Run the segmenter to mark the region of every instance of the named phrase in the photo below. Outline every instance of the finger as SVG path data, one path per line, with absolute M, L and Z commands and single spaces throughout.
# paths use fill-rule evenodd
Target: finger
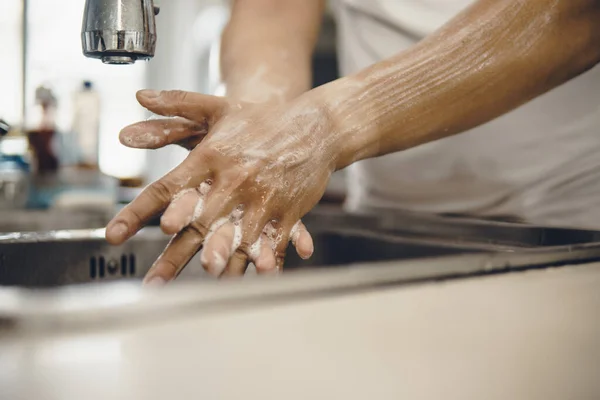
M 244 274 L 247 268 L 249 259 L 257 259 L 260 253 L 262 232 L 268 219 L 263 213 L 248 211 L 241 222 L 241 229 L 235 234 L 237 235 L 232 245 L 233 255 L 224 273 L 225 276 L 240 276 Z
M 160 227 L 165 234 L 172 235 L 177 233 L 192 222 L 194 218 L 194 212 L 196 208 L 202 206 L 203 199 L 197 189 L 189 188 L 183 190 L 175 195 L 173 199 L 162 216 L 160 222 Z
M 283 264 L 287 248 L 289 244 L 290 234 L 295 223 L 295 222 L 284 221 L 282 222 L 271 221 L 265 228 L 265 233 L 271 242 L 276 261 L 276 268 L 279 272 L 283 268 Z
M 229 278 L 234 277 L 239 277 L 244 275 L 247 269 L 249 261 L 248 255 L 241 251 L 235 251 L 232 255 L 227 264 L 226 268 L 221 276 Z
M 226 267 L 232 254 L 232 247 L 234 240 L 235 230 L 234 223 L 228 222 L 216 230 L 212 236 L 206 238 L 201 257 L 201 262 L 204 269 L 210 274 L 217 277 L 222 274 Z
M 182 118 L 175 118 L 173 119 L 161 119 L 145 121 L 130 125 L 126 127 L 120 132 L 119 139 L 122 144 L 130 148 L 149 149 L 156 149 L 164 147 L 171 144 L 177 144 L 189 150 L 193 149 L 204 137 L 207 133 L 209 127 L 207 123 L 203 122 L 195 122 Z
M 258 274 L 267 273 L 271 273 L 276 270 L 276 261 L 273 248 L 274 247 L 272 243 L 268 237 L 264 233 L 261 237 L 260 252 L 258 256 L 253 260 Z
M 186 188 L 175 194 L 175 195 L 161 218 L 160 225 L 163 232 L 170 235 L 176 234 L 193 221 L 199 217 L 203 210 L 205 198 L 210 191 L 211 181 L 202 182 L 198 188 Z
M 290 236 L 292 243 L 296 249 L 297 254 L 303 259 L 305 260 L 309 259 L 312 255 L 314 251 L 314 245 L 312 237 L 308 231 L 303 223 L 299 220 L 294 226 L 290 232 Z
M 206 121 L 210 125 L 222 116 L 227 106 L 227 101 L 222 97 L 213 96 L 191 92 L 174 90 L 170 91 L 162 91 L 142 90 L 136 93 L 137 100 L 142 106 L 156 114 L 167 116 L 177 116 L 198 122 Z
M 151 269 L 145 279 L 145 282 L 159 283 L 162 281 L 167 282 L 175 278 L 187 264 L 200 248 L 204 241 L 210 241 L 213 234 L 229 221 L 227 215 L 231 213 L 231 207 L 229 202 L 225 202 L 219 195 L 214 195 L 206 199 L 206 213 L 204 213 L 197 219 L 193 221 L 179 233 L 175 235 L 173 239 Z
M 194 255 L 198 252 L 202 244 L 203 236 L 197 234 L 197 231 L 191 230 L 184 230 L 176 235 L 172 239 L 163 252 L 145 276 L 144 280 L 144 284 L 155 285 L 162 285 L 176 278 L 183 269 L 189 262 Z
M 106 229 L 106 238 L 110 244 L 121 244 L 143 227 L 151 218 L 165 210 L 173 198 L 182 188 L 197 185 L 211 177 L 209 169 L 199 170 L 198 165 L 204 165 L 196 158 L 195 160 L 190 157 L 195 153 L 191 152 L 189 157 L 175 169 L 143 190 L 134 200 L 120 211 L 109 223 Z

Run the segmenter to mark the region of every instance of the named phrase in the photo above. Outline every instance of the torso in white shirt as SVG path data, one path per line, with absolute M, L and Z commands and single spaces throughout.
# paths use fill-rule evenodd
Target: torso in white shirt
M 348 168 L 348 193 L 347 208 L 354 211 L 363 208 L 390 208 L 441 213 L 452 213 L 485 216 L 514 216 L 530 222 L 600 228 L 600 66 L 587 73 L 508 114 L 471 131 L 395 154 L 359 162 Z M 472 0 L 338 0 L 337 6 L 340 66 L 343 75 L 350 74 L 406 49 L 442 25 L 470 4 Z

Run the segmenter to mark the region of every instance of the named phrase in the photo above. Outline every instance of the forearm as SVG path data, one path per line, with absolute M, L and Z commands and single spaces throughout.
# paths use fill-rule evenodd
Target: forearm
M 342 168 L 358 160 L 398 151 L 464 131 L 489 121 L 542 94 L 589 69 L 600 61 L 600 0 L 480 0 L 437 32 L 409 50 L 393 58 L 377 64 L 353 76 L 337 81 L 324 89 L 327 107 L 331 109 L 332 118 L 338 126 L 342 150 L 336 168 Z
M 311 88 L 312 81 L 311 70 L 311 58 L 320 27 L 325 0 L 234 0 L 232 4 L 231 18 L 223 34 L 221 56 L 221 68 L 228 96 L 237 99 L 254 102 L 276 101 L 280 102 L 293 98 Z

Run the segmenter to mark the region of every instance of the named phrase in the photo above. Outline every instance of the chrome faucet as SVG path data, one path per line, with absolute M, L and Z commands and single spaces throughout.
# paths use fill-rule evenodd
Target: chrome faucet
M 138 60 L 148 60 L 154 56 L 157 35 L 156 34 L 155 15 L 158 15 L 159 7 L 154 6 L 154 0 L 86 0 L 81 37 L 83 52 L 86 57 L 101 59 L 104 64 L 132 64 Z

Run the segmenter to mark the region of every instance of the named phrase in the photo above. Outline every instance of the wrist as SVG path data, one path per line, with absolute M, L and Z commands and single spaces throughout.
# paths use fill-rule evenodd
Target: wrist
M 326 111 L 326 116 L 331 126 L 331 135 L 335 136 L 333 153 L 335 158 L 335 169 L 340 170 L 357 161 L 378 155 L 380 130 L 377 124 L 365 123 L 370 117 L 367 108 L 361 106 L 362 102 L 362 94 L 369 90 L 366 81 L 356 76 L 348 76 L 329 83 L 313 90 L 319 98 L 318 102 Z
M 279 103 L 290 101 L 310 89 L 312 84 L 311 60 L 309 55 L 293 54 L 279 47 L 271 49 L 249 49 L 249 52 L 241 52 L 228 56 L 224 55 L 222 62 L 222 72 L 227 96 L 237 101 L 256 103 L 264 103 L 268 102 Z

